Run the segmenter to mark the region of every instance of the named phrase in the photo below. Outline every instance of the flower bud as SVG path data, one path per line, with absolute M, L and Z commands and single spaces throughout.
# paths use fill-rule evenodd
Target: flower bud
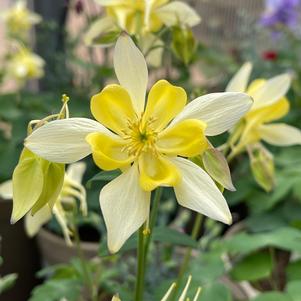
M 263 146 L 259 146 L 252 150 L 250 165 L 251 163 L 251 169 L 255 180 L 264 190 L 268 192 L 272 190 L 275 184 L 274 165 L 273 155 L 265 148 Z

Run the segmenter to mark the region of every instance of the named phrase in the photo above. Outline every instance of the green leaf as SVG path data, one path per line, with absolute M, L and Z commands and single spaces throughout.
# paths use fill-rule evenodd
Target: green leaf
M 63 279 L 57 280 L 50 280 L 41 285 L 34 288 L 32 295 L 29 301 L 57 301 L 63 298 L 67 299 L 69 301 L 77 301 L 80 295 L 82 285 L 80 281 L 75 280 Z
M 291 297 L 292 301 L 301 301 L 301 282 L 300 280 L 298 281 L 293 281 L 288 283 L 286 289 L 289 296 Z
M 241 261 L 237 264 L 234 267 L 231 271 L 230 274 L 233 279 L 237 281 L 245 281 L 243 280 L 252 281 L 267 278 L 271 275 L 273 268 L 273 262 L 271 257 L 269 253 L 265 252 L 257 252 L 259 253 L 252 254 L 246 257 Z
M 93 177 L 87 182 L 87 185 L 90 185 L 92 182 L 97 181 L 110 181 L 114 179 L 120 175 L 121 175 L 121 171 L 118 169 L 110 171 L 102 171 L 97 174 Z
M 240 233 L 224 241 L 222 247 L 226 248 L 230 252 L 245 254 L 250 253 L 262 248 L 271 247 L 269 246 L 279 248 L 285 250 L 292 251 L 301 252 L 301 231 L 293 228 L 288 227 L 284 227 L 276 230 L 272 232 L 255 234 Z
M 219 251 L 210 250 L 209 252 L 205 252 L 201 254 L 198 258 L 192 260 L 190 264 L 190 272 L 192 276 L 194 282 L 195 282 L 202 286 L 215 281 L 221 276 L 225 273 L 225 265 L 223 261 L 222 257 Z
M 17 102 L 17 98 L 15 94 L 10 94 L 6 95 L 2 95 L 0 98 L 1 109 L 0 112 L 0 117 L 4 119 L 5 120 L 11 120 L 16 119 L 22 115 L 22 111 L 18 108 Z
M 5 276 L 1 278 L 0 279 L 0 295 L 4 292 L 8 290 L 13 287 L 18 277 L 18 275 L 16 274 L 10 274 Z
M 201 295 L 201 301 L 231 301 L 234 299 L 232 299 L 230 290 L 222 284 L 218 283 L 214 283 L 210 285 L 203 287 Z M 277 300 L 272 300 L 275 301 Z
M 153 232 L 153 236 L 152 238 L 154 241 L 166 243 L 173 245 L 178 245 L 190 247 L 195 248 L 197 247 L 197 242 L 192 238 L 188 235 L 184 233 L 182 233 L 173 229 L 165 227 L 156 227 Z
M 301 259 L 294 261 L 289 263 L 286 269 L 287 279 L 288 281 L 301 280 Z
M 29 211 L 39 198 L 41 194 L 43 187 L 43 173 L 42 168 L 40 162 L 33 153 L 28 150 L 24 148 L 24 149 L 20 157 L 20 160 L 14 171 L 13 176 L 13 202 L 12 223 L 16 222 L 20 219 Z
M 253 299 L 251 300 L 254 301 L 292 301 L 292 300 L 287 294 L 278 292 L 267 292 L 269 293 L 264 293 Z

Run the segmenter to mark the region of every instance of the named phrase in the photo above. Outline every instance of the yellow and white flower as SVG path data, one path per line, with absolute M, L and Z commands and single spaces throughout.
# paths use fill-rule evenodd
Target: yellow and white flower
M 26 5 L 26 1 L 22 0 L 18 0 L 13 7 L 3 13 L 2 17 L 5 23 L 8 33 L 14 37 L 19 37 L 24 38 L 33 25 L 37 24 L 41 21 L 41 17 L 37 14 L 32 12 L 28 9 Z
M 45 63 L 43 59 L 39 56 L 28 49 L 24 47 L 20 47 L 18 51 L 10 57 L 7 66 L 7 71 L 9 76 L 13 78 L 22 83 L 26 80 L 32 79 L 36 79 L 41 78 L 44 74 L 44 67 Z
M 186 158 L 200 154 L 207 149 L 208 143 L 206 136 L 218 135 L 228 130 L 236 124 L 252 105 L 252 99 L 244 93 L 217 93 L 201 96 L 186 105 L 187 99 L 186 93 L 182 88 L 174 86 L 164 80 L 157 81 L 151 89 L 145 106 L 146 92 L 148 81 L 148 71 L 143 55 L 127 35 L 122 35 L 117 42 L 114 55 L 114 67 L 120 85 L 114 84 L 107 86 L 98 94 L 91 98 L 91 111 L 97 121 L 85 118 L 74 118 L 52 121 L 34 131 L 25 141 L 26 147 L 39 156 L 53 162 L 70 163 L 77 161 L 92 153 L 95 163 L 104 170 L 122 169 L 122 174 L 104 187 L 100 193 L 100 204 L 108 231 L 108 247 L 113 252 L 117 252 L 123 244 L 149 217 L 150 201 L 150 192 L 160 186 L 173 187 L 179 204 L 225 223 L 231 223 L 231 215 L 224 197 L 208 174 L 201 168 Z
M 28 236 L 32 237 L 36 235 L 42 226 L 49 222 L 51 220 L 52 214 L 54 214 L 61 228 L 67 244 L 72 245 L 71 236 L 72 232 L 71 231 L 67 217 L 65 207 L 72 207 L 76 206 L 76 200 L 80 200 L 80 208 L 83 215 L 87 214 L 86 192 L 84 187 L 81 184 L 82 178 L 86 168 L 85 164 L 83 162 L 79 162 L 70 165 L 66 171 L 63 184 L 62 189 L 57 199 L 54 203 L 52 209 L 48 203 L 33 215 L 29 212 L 25 217 L 25 229 Z M 4 199 L 13 199 L 13 180 L 8 180 L 0 185 L 0 196 Z
M 126 31 L 130 34 L 143 34 L 152 32 L 156 32 L 161 29 L 163 25 L 170 26 L 176 25 L 193 27 L 200 22 L 200 18 L 194 9 L 184 2 L 179 1 L 159 0 L 97 0 L 98 3 L 106 8 L 107 20 L 112 20 L 112 25 L 116 25 L 121 29 Z
M 226 92 L 245 92 L 253 98 L 254 102 L 251 110 L 247 113 L 242 121 L 233 133 L 234 140 L 239 140 L 233 151 L 233 155 L 243 151 L 249 145 L 255 144 L 262 140 L 270 144 L 278 146 L 301 145 L 301 131 L 295 127 L 282 123 L 270 123 L 283 117 L 289 113 L 290 104 L 288 100 L 285 96 L 289 89 L 291 82 L 291 76 L 288 74 L 282 74 L 274 77 L 268 80 L 260 79 L 255 79 L 248 87 L 249 78 L 251 73 L 252 67 L 251 63 L 247 62 L 241 68 L 234 76 L 226 88 Z M 231 141 L 234 143 L 238 141 Z

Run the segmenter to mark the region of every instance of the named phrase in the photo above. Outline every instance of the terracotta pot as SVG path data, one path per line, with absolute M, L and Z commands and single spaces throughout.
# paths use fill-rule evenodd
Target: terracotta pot
M 10 218 L 12 210 L 12 200 L 4 200 L 0 199 L 0 235 L 1 239 L 0 244 L 0 254 L 3 258 L 3 264 L 0 268 L 0 274 L 5 275 L 11 273 L 18 273 L 18 278 L 14 287 L 0 296 L 0 301 L 10 301 L 14 300 L 19 301 L 25 301 L 29 299 L 30 293 L 34 286 L 38 284 L 39 281 L 35 278 L 35 274 L 40 268 L 40 259 L 35 239 L 29 239 L 26 235 L 24 230 L 23 219 L 18 222 L 14 225 L 10 225 Z
M 42 228 L 39 232 L 37 236 L 38 245 L 40 250 L 41 256 L 44 264 L 49 265 L 57 264 L 62 263 L 69 263 L 70 259 L 77 256 L 77 251 L 75 246 L 68 246 L 63 238 L 53 233 L 46 229 Z M 84 255 L 88 260 L 98 255 L 99 244 L 94 242 L 81 242 L 81 247 Z

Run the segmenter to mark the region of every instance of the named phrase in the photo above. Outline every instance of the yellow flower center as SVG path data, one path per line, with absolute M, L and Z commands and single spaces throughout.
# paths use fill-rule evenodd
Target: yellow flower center
M 123 138 L 128 142 L 123 151 L 127 151 L 130 156 L 138 157 L 142 152 L 150 151 L 154 154 L 158 153 L 157 152 L 155 145 L 157 138 L 157 132 L 153 129 L 152 125 L 155 120 L 154 118 L 150 118 L 146 121 L 141 117 L 140 119 L 133 121 L 128 120 L 128 127 L 123 131 L 125 135 Z

